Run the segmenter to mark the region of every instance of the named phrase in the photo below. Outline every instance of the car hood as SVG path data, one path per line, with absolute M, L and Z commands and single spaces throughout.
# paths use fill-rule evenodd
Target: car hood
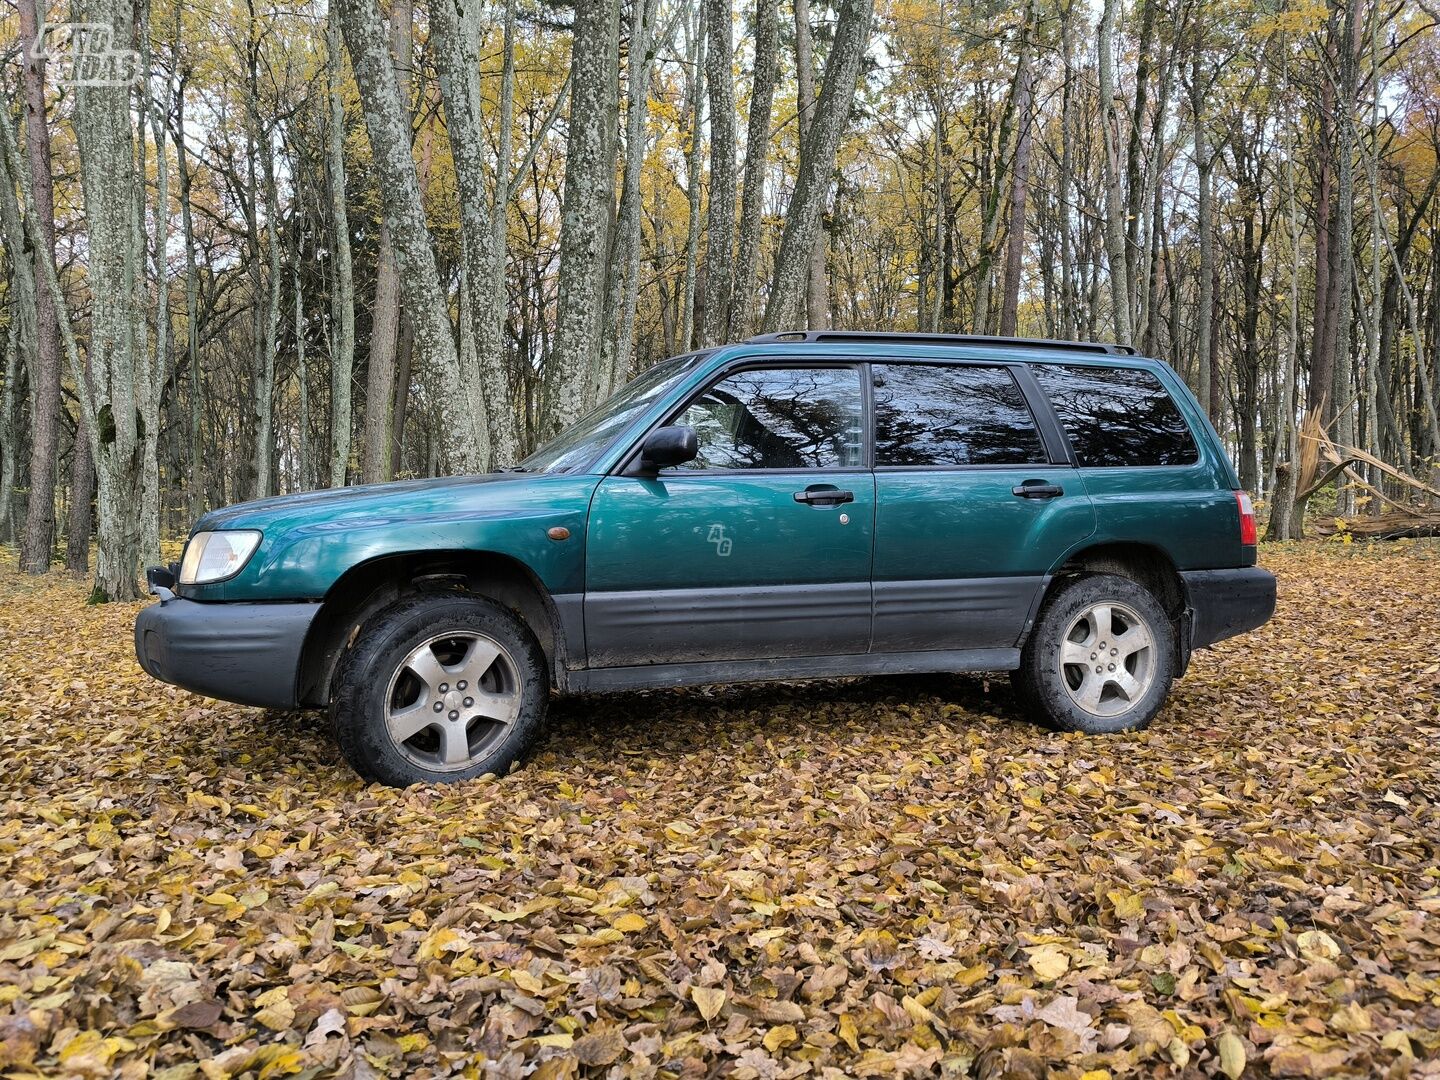
M 456 489 L 479 489 L 482 485 L 533 482 L 538 477 L 520 473 L 493 473 L 481 475 L 419 479 L 311 491 L 244 502 L 206 512 L 195 524 L 191 532 L 249 528 L 265 530 L 278 523 L 291 524 L 300 521 L 320 521 L 371 515 L 396 506 L 412 507 L 431 498 L 457 494 Z
M 321 597 L 347 570 L 380 557 L 440 551 L 482 551 L 506 556 L 531 569 L 551 590 L 578 590 L 583 564 L 583 541 L 590 498 L 601 477 L 587 474 L 504 473 L 392 483 L 306 493 L 239 504 L 208 513 L 197 522 L 194 531 L 256 529 L 264 535 L 254 554 L 238 575 L 221 582 L 182 587 L 182 595 L 199 600 L 236 600 L 307 599 Z M 559 544 L 547 534 L 554 527 L 578 538 L 578 543 Z

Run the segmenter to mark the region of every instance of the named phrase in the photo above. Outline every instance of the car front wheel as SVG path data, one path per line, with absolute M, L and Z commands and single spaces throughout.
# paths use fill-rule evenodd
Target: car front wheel
M 1026 711 L 1046 725 L 1065 731 L 1103 733 L 1142 729 L 1163 705 L 1175 672 L 1174 628 L 1157 598 L 1137 582 L 1117 575 L 1097 574 L 1063 582 L 1047 600 L 1023 650 L 1020 669 L 1011 675 L 1017 694 Z
M 544 721 L 549 689 L 543 653 L 528 627 L 507 608 L 482 597 L 449 594 L 405 599 L 376 615 L 362 629 L 338 669 L 331 708 L 335 737 L 344 756 L 363 777 L 393 786 L 452 782 L 490 773 L 501 775 L 529 748 Z

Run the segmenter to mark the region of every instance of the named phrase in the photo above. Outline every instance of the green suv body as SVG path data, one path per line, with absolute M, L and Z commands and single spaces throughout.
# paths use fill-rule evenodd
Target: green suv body
M 1274 578 L 1256 564 L 1254 513 L 1205 414 L 1170 367 L 1114 346 L 937 336 L 807 332 L 763 337 L 662 362 L 509 472 L 303 493 L 214 510 L 197 522 L 180 565 L 147 573 L 160 600 L 136 620 L 136 653 L 150 675 L 217 698 L 271 708 L 330 707 L 341 748 L 363 775 L 391 783 L 457 779 L 509 767 L 536 735 L 550 694 L 773 679 L 939 671 L 1010 670 L 1026 709 L 1059 728 L 1100 732 L 1148 724 L 1194 649 L 1261 625 L 1274 611 Z

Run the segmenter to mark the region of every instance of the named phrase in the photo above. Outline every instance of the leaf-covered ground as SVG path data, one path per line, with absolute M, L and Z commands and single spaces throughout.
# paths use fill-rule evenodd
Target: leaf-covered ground
M 1003 680 L 943 678 L 660 693 L 562 703 L 536 756 L 512 776 L 445 789 L 390 790 L 359 784 L 315 720 L 208 702 L 146 679 L 131 658 L 132 606 L 84 607 L 82 582 L 24 579 L 0 556 L 0 1075 L 272 1077 L 332 1075 L 661 1076 L 1134 1075 L 1440 1075 L 1440 548 L 1398 544 L 1265 549 L 1262 560 L 1281 577 L 1281 612 L 1265 630 L 1200 655 L 1150 732 L 1118 738 L 1058 737 L 1020 721 Z

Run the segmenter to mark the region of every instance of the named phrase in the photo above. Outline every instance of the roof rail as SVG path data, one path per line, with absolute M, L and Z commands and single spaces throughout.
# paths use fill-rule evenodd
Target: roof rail
M 1132 346 L 1101 342 L 1082 342 L 1058 340 L 955 334 L 826 330 L 797 330 L 763 334 L 746 339 L 747 344 L 818 343 L 861 343 L 869 341 L 896 344 L 945 345 L 1014 349 L 1060 350 L 1117 355 L 1136 355 L 1136 350 Z

